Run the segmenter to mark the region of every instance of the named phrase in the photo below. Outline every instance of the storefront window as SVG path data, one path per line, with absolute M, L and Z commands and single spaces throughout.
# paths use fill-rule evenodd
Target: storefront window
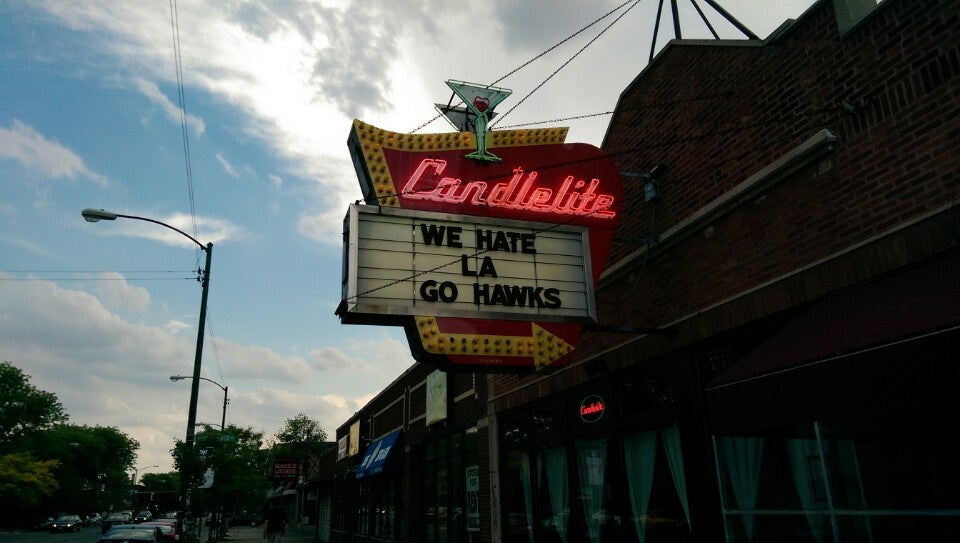
M 501 461 L 504 531 L 504 541 L 528 543 L 617 543 L 686 542 L 692 539 L 687 485 L 679 427 L 629 430 L 634 417 L 620 418 L 622 412 L 609 389 L 595 388 L 506 418 L 501 425 L 504 454 Z M 654 403 L 659 413 L 664 413 L 666 402 L 658 401 Z
M 433 543 L 455 543 L 477 540 L 480 525 L 478 495 L 479 476 L 476 427 L 430 442 L 425 445 L 424 516 L 425 541 Z
M 342 531 L 346 530 L 347 517 L 349 509 L 348 504 L 348 492 L 353 479 L 352 476 L 347 476 L 342 474 L 338 474 L 335 479 L 335 486 L 333 500 L 333 506 L 331 528 L 334 530 Z
M 371 500 L 370 515 L 371 526 L 369 532 L 373 536 L 385 539 L 400 539 L 400 510 L 399 491 L 400 479 L 396 476 L 371 477 L 368 482 L 370 489 L 369 495 Z
M 944 430 L 947 417 L 903 413 L 881 419 L 805 423 L 794 428 L 766 431 L 759 435 L 717 436 L 715 440 L 727 541 L 893 541 L 948 540 L 960 531 L 960 470 L 955 459 L 960 457 L 960 448 Z
M 401 512 L 400 489 L 400 476 L 393 474 L 381 475 L 361 478 L 356 521 L 356 533 L 370 535 L 384 539 L 399 539 L 401 531 L 400 521 L 402 517 Z
M 437 456 L 436 451 L 437 447 L 437 443 L 428 443 L 425 448 L 425 478 L 424 482 L 425 532 L 425 541 L 428 543 L 434 543 L 438 542 L 437 531 Z
M 570 499 L 567 460 L 567 452 L 565 447 L 555 447 L 547 449 L 540 450 L 538 459 L 540 488 L 537 501 L 540 505 L 538 519 L 546 541 L 557 541 L 564 543 L 568 540 L 567 528 L 570 514 L 569 503 Z
M 528 452 L 512 451 L 507 455 L 503 494 L 503 500 L 505 508 L 505 518 L 508 543 L 532 543 L 533 531 L 532 488 L 530 459 Z
M 688 541 L 691 535 L 690 526 L 690 515 L 685 472 L 678 426 L 631 433 L 624 436 L 623 444 L 629 512 L 628 524 L 637 541 Z
M 603 533 L 611 523 L 615 522 L 613 513 L 609 508 L 610 504 L 606 503 L 604 489 L 606 480 L 607 456 L 607 439 L 596 439 L 594 440 L 581 440 L 576 443 L 576 452 L 579 481 L 579 499 L 582 505 L 585 527 L 590 543 L 600 543 Z

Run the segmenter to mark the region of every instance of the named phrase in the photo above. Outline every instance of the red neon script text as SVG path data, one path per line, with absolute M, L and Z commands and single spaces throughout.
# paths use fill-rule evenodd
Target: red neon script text
M 521 168 L 515 169 L 509 181 L 497 183 L 490 186 L 485 181 L 466 181 L 450 177 L 440 177 L 447 164 L 444 160 L 427 158 L 421 162 L 403 187 L 402 196 L 406 198 L 456 204 L 468 202 L 474 205 L 564 215 L 592 216 L 606 219 L 616 217 L 616 212 L 611 209 L 615 199 L 611 194 L 596 194 L 601 180 L 594 178 L 588 182 L 570 175 L 566 176 L 557 190 L 536 185 L 538 173 L 534 171 L 526 172 Z
M 605 405 L 601 402 L 595 402 L 588 405 L 582 405 L 580 408 L 580 416 L 601 413 L 605 410 Z

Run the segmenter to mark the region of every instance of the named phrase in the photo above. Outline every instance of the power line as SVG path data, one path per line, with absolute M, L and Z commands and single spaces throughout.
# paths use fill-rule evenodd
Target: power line
M 182 58 L 179 31 L 179 24 L 176 0 L 170 0 L 171 26 L 173 45 L 178 98 L 180 108 L 180 121 L 185 162 L 188 196 L 194 237 L 197 237 L 197 225 L 194 192 L 191 160 L 187 122 L 187 117 L 183 81 Z M 196 253 L 197 265 L 199 268 L 199 249 Z
M 176 0 L 170 0 L 171 24 L 175 61 L 178 97 L 180 108 L 180 118 L 186 169 L 187 186 L 194 237 L 198 237 L 197 217 L 195 205 L 193 178 L 186 115 L 185 93 L 183 84 L 182 51 L 179 33 L 179 20 Z M 214 352 L 219 364 L 219 358 L 214 337 L 211 332 L 210 341 L 214 348 Z M 200 249 L 195 251 L 198 272 L 200 268 Z M 209 281 L 209 277 L 201 278 L 201 281 Z M 207 315 L 207 325 L 211 321 Z
M 54 274 L 75 274 L 116 273 L 125 274 L 148 273 L 166 274 L 175 273 L 193 273 L 195 270 L 40 270 L 4 269 L 0 269 L 0 272 L 15 273 L 31 273 Z
M 495 85 L 529 65 L 572 39 L 624 7 L 631 2 L 634 2 L 634 6 L 631 6 L 627 11 L 635 6 L 641 0 L 627 0 L 606 13 L 550 47 L 513 69 L 490 84 Z M 410 134 L 415 133 L 424 128 L 442 116 L 442 114 L 438 114 L 409 132 Z M 462 100 L 457 105 L 463 105 Z
M 572 62 L 579 55 L 594 43 L 614 25 L 618 22 L 631 10 L 638 5 L 641 0 L 635 0 L 633 4 L 625 10 L 605 27 L 593 38 L 582 47 L 573 55 L 532 90 L 523 97 L 506 112 L 500 115 L 497 120 L 492 123 L 490 127 L 494 126 L 518 107 L 532 95 L 545 85 L 551 79 Z
M 133 282 L 156 281 L 193 281 L 196 277 L 142 278 L 133 277 L 115 278 L 89 277 L 61 277 L 56 279 L 58 282 L 71 281 L 81 281 L 85 282 L 92 281 L 116 281 Z M 39 277 L 14 277 L 10 278 L 0 277 L 0 281 L 51 281 L 51 279 Z
M 582 119 L 613 114 L 618 112 L 623 113 L 643 111 L 650 109 L 679 105 L 684 103 L 721 98 L 728 98 L 733 95 L 733 91 L 724 91 L 724 92 L 674 100 L 664 102 L 654 103 L 632 108 L 622 108 L 618 110 L 614 110 L 596 113 L 578 115 L 541 121 L 535 121 L 499 127 L 500 130 L 505 130 L 545 124 L 549 124 Z

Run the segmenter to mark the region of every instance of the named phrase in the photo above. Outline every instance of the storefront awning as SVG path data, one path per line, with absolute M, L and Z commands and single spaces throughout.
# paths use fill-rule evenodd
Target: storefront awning
M 391 459 L 399 455 L 393 451 L 398 448 L 397 443 L 399 437 L 403 429 L 397 429 L 372 442 L 365 454 L 362 461 L 358 467 L 355 474 L 356 478 L 360 478 L 381 473 L 391 465 Z
M 960 276 L 960 255 L 953 255 L 879 281 L 830 294 L 814 304 L 806 311 L 717 377 L 707 383 L 706 390 L 714 390 L 824 362 L 843 359 L 954 329 L 960 322 L 960 288 L 956 279 Z

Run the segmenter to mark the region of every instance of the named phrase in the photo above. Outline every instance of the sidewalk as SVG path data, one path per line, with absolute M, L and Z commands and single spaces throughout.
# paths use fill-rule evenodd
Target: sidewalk
M 242 527 L 238 526 L 229 528 L 225 537 L 222 541 L 229 543 L 240 542 L 263 542 L 264 527 Z M 306 526 L 301 529 L 295 528 L 287 530 L 287 533 L 281 539 L 281 543 L 292 543 L 315 542 L 314 534 L 315 526 Z

